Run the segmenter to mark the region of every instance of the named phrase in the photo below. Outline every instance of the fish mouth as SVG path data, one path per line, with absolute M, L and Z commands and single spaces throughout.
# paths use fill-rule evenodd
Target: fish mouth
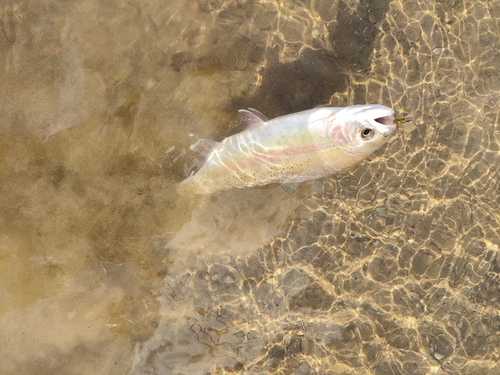
M 389 115 L 389 116 L 380 117 L 373 120 L 383 125 L 394 125 L 394 122 L 395 118 L 393 115 Z
M 378 105 L 372 109 L 373 113 L 372 114 L 373 118 L 372 123 L 376 130 L 380 132 L 384 137 L 388 137 L 394 134 L 396 130 L 396 124 L 394 123 L 395 119 L 394 114 L 394 109 L 380 105 Z
M 385 105 L 372 104 L 370 110 L 370 116 L 373 120 L 373 121 L 383 125 L 394 125 L 394 119 L 395 121 L 394 113 L 394 109 L 384 106 Z

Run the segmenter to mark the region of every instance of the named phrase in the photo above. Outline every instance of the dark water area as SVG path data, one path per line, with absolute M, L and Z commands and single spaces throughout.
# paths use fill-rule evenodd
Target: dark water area
M 9 374 L 365 374 L 500 374 L 500 153 L 500 3 L 493 1 L 329 1 L 177 0 L 42 2 L 5 1 L 0 8 L 0 88 L 0 374 Z M 201 166 L 201 161 L 188 147 L 201 138 L 221 139 L 242 130 L 236 111 L 253 106 L 270 118 L 322 105 L 343 106 L 368 103 L 384 104 L 412 121 L 401 125 L 391 141 L 355 168 L 303 184 L 291 195 L 277 186 L 237 189 L 202 197 L 178 196 L 175 185 Z

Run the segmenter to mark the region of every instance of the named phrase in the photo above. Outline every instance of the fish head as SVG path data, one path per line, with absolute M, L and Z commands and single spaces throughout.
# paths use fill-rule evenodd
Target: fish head
M 351 153 L 356 154 L 368 155 L 380 148 L 396 131 L 396 125 L 394 122 L 394 110 L 388 107 L 377 104 L 371 104 L 367 105 L 356 105 L 344 108 L 333 116 L 330 129 L 330 136 L 335 142 L 346 149 Z

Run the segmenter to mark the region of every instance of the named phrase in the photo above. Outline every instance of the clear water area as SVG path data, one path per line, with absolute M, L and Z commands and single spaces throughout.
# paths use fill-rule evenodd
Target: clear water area
M 499 374 L 500 338 L 500 172 L 500 3 L 493 1 L 348 1 L 154 0 L 62 2 L 46 1 L 5 1 L 1 10 L 0 57 L 2 61 L 0 111 L 0 373 L 5 374 L 431 374 Z M 287 196 L 278 186 L 230 191 L 206 198 L 178 197 L 174 186 L 201 163 L 187 148 L 199 138 L 221 139 L 242 129 L 235 114 L 238 108 L 254 107 L 271 117 L 329 103 L 336 106 L 379 102 L 414 120 L 400 128 L 397 136 L 367 161 L 340 175 L 303 184 L 296 193 Z

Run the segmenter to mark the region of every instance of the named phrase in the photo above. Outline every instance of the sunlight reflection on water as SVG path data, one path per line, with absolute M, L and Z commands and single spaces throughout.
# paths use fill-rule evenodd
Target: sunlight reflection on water
M 209 1 L 49 2 L 7 2 L 0 11 L 3 31 L 0 35 L 0 55 L 3 60 L 0 136 L 0 373 L 76 374 L 337 373 L 344 371 L 367 373 L 497 373 L 499 344 L 498 337 L 500 216 L 499 185 L 500 5 L 489 2 L 394 2 L 312 1 L 298 2 Z M 235 110 L 252 106 L 271 117 L 329 103 L 338 106 L 360 103 L 384 103 L 414 121 L 401 127 L 398 136 L 368 161 L 337 176 L 303 184 L 295 195 L 287 196 L 277 187 L 236 190 L 201 199 L 179 199 L 174 186 L 200 165 L 187 148 L 199 138 L 221 139 L 240 130 Z

